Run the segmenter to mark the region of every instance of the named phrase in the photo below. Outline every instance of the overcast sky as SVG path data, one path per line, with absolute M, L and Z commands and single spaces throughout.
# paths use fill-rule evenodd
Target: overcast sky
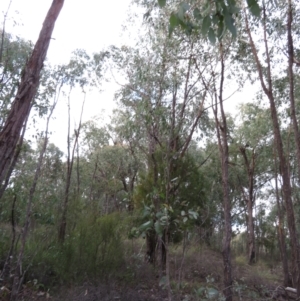
M 56 23 L 48 55 L 48 57 L 53 63 L 67 62 L 70 56 L 71 51 L 78 48 L 82 48 L 92 52 L 96 52 L 100 50 L 105 46 L 113 44 L 119 44 L 125 41 L 121 38 L 122 26 L 127 18 L 127 14 L 131 0 L 83 0 L 66 0 Z M 34 43 L 36 41 L 46 14 L 53 0 L 12 0 L 6 28 L 8 32 L 12 32 L 32 41 Z M 10 0 L 0 0 L 0 11 L 5 13 L 9 4 Z M 23 23 L 23 26 L 12 27 L 14 21 Z

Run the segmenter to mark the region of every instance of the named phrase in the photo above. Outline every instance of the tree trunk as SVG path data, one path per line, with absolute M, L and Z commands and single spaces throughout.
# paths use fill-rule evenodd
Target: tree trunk
M 222 182 L 223 200 L 224 222 L 224 234 L 222 244 L 222 250 L 224 269 L 224 290 L 223 290 L 226 300 L 227 301 L 232 301 L 232 282 L 231 259 L 231 248 L 230 248 L 232 232 L 231 221 L 231 204 L 229 194 L 229 171 L 228 167 L 229 157 L 228 143 L 227 138 L 228 132 L 226 116 L 224 111 L 223 102 L 223 89 L 225 68 L 224 63 L 224 56 L 222 43 L 220 43 L 221 69 L 221 74 L 219 92 L 219 94 L 215 87 L 214 92 L 215 102 L 213 108 L 215 119 L 216 127 L 222 170 Z M 219 120 L 218 113 L 218 103 L 219 103 L 221 114 L 221 120 Z
M 148 231 L 146 235 L 146 261 L 152 264 L 155 264 L 156 258 L 156 250 L 157 240 L 157 236 L 154 230 L 150 231 Z
M 67 170 L 66 184 L 65 191 L 64 200 L 61 219 L 59 229 L 58 235 L 58 239 L 60 243 L 64 243 L 66 233 L 67 219 L 67 215 L 69 199 L 69 193 L 71 182 L 71 177 L 73 168 L 75 152 L 79 137 L 82 123 L 82 118 L 84 107 L 85 101 L 85 97 L 82 106 L 79 124 L 77 130 L 75 130 L 75 140 L 73 145 L 72 154 L 70 152 L 70 99 L 70 95 L 69 93 L 68 104 L 68 135 L 67 139 L 68 145 Z
M 15 150 L 14 155 L 11 161 L 11 163 L 5 176 L 2 186 L 0 185 L 0 199 L 1 199 L 9 183 L 9 180 L 11 175 L 18 160 L 18 158 L 22 149 L 23 142 L 26 129 L 28 120 L 28 115 L 26 119 L 27 120 L 25 120 L 21 135 L 18 143 Z M 0 211 L 1 213 L 1 208 Z
M 255 263 L 256 259 L 255 242 L 254 222 L 253 217 L 253 204 L 251 200 L 248 200 L 247 204 L 248 218 L 248 227 L 249 231 L 248 236 L 248 263 L 251 264 Z
M 285 237 L 284 224 L 284 211 L 282 207 L 279 194 L 278 183 L 277 159 L 277 155 L 275 149 L 274 152 L 274 158 L 275 180 L 275 191 L 277 208 L 278 222 L 277 233 L 278 231 L 278 238 L 281 256 L 282 265 L 284 277 L 284 287 L 288 287 L 292 286 L 292 281 L 289 273 L 288 260 Z
M 294 91 L 294 75 L 293 71 L 294 57 L 294 50 L 292 34 L 292 18 L 293 20 L 292 11 L 292 5 L 291 0 L 288 0 L 288 10 L 287 14 L 288 18 L 287 23 L 287 29 L 288 51 L 288 67 L 289 87 L 290 109 L 293 126 L 294 135 L 296 148 L 297 161 L 298 173 L 298 183 L 300 183 L 300 141 L 298 121 L 297 119 L 296 112 L 295 100 Z
M 254 177 L 255 163 L 255 159 L 256 155 L 254 149 L 252 151 L 252 156 L 250 162 L 249 161 L 246 151 L 246 147 L 240 147 L 240 151 L 244 159 L 246 168 L 247 169 L 248 185 L 248 195 L 246 195 L 243 189 L 243 193 L 245 201 L 247 208 L 247 225 L 248 253 L 248 262 L 250 265 L 254 263 L 256 259 L 255 242 L 254 220 L 253 217 L 253 206 L 255 201 L 254 192 Z
M 5 177 L 14 155 L 15 149 L 18 142 L 21 130 L 26 119 L 30 112 L 31 104 L 38 88 L 40 75 L 47 52 L 56 20 L 64 3 L 64 0 L 53 0 L 52 4 L 48 12 L 38 39 L 36 43 L 31 56 L 25 68 L 18 91 L 4 126 L 0 134 L 0 183 L 2 183 Z
M 298 183 L 300 183 L 300 136 L 298 122 L 296 114 L 295 98 L 294 91 L 295 87 L 294 86 L 294 75 L 293 71 L 294 57 L 294 50 L 292 32 L 293 11 L 292 6 L 292 1 L 288 0 L 287 25 L 287 30 L 288 52 L 288 65 L 289 87 L 290 108 L 292 123 L 293 121 L 293 126 L 294 136 L 296 148 L 297 164 L 298 170 Z M 297 261 L 297 265 L 293 266 L 292 272 L 293 276 L 293 283 L 297 290 L 297 298 L 300 298 L 300 275 L 299 277 L 300 269 L 300 264 L 299 259 L 300 261 L 299 247 L 297 239 L 291 237 L 293 240 L 293 244 L 297 248 L 297 252 L 293 250 L 293 258 L 294 262 Z M 291 225 L 296 222 L 291 221 Z M 296 229 L 294 235 L 297 236 Z

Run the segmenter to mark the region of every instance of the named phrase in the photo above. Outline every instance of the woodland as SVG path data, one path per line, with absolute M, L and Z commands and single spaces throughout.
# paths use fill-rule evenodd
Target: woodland
M 143 12 L 143 19 L 135 46 L 111 46 L 89 55 L 84 49 L 75 50 L 68 64 L 52 65 L 46 59 L 52 31 L 65 1 L 53 0 L 35 45 L 6 31 L 4 17 L 0 40 L 0 300 L 166 300 L 171 301 L 216 300 L 220 301 L 265 300 L 298 300 L 300 296 L 300 137 L 299 129 L 300 105 L 299 69 L 300 65 L 300 2 L 290 0 L 133 0 L 133 4 Z M 118 104 L 108 120 L 95 110 L 96 118 L 82 122 L 86 91 L 93 89 L 100 92 L 102 83 L 108 79 L 112 69 L 116 76 L 117 88 L 113 99 L 102 99 Z M 62 149 L 51 140 L 51 125 L 55 123 L 52 115 L 61 100 L 68 103 L 68 131 L 66 149 Z M 82 98 L 81 113 L 73 130 L 70 115 L 76 97 Z M 234 97 L 236 93 L 243 99 L 235 109 Z M 35 129 L 35 135 L 28 135 L 28 127 Z

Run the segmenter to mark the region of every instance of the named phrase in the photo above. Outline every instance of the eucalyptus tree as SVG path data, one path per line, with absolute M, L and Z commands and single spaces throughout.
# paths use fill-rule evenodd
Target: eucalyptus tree
M 257 25 L 257 20 L 254 20 L 245 12 L 244 16 L 245 20 L 245 30 L 248 36 L 248 42 L 250 45 L 262 90 L 269 101 L 271 115 L 273 128 L 274 139 L 279 160 L 279 169 L 282 179 L 283 196 L 287 212 L 287 219 L 289 231 L 292 257 L 292 274 L 293 284 L 297 289 L 297 295 L 300 296 L 300 279 L 298 276 L 300 268 L 298 241 L 295 220 L 292 191 L 290 180 L 288 161 L 287 155 L 284 150 L 282 136 L 278 114 L 279 109 L 274 87 L 274 79 L 282 77 L 276 68 L 278 62 L 282 64 L 282 57 L 277 51 L 277 56 L 273 54 L 278 48 L 278 36 L 276 33 L 276 29 L 280 30 L 280 23 L 277 22 L 278 26 L 274 26 L 278 13 L 280 16 L 280 10 L 286 8 L 286 3 L 284 0 L 279 6 L 264 2 L 262 4 L 262 18 L 257 33 L 263 37 L 263 42 L 262 44 L 265 61 L 262 60 L 258 52 L 253 35 L 253 27 Z M 289 62 L 290 77 L 291 79 L 291 62 Z M 291 46 L 290 35 L 291 34 L 289 30 L 289 46 Z M 295 131 L 295 139 L 298 140 L 297 131 Z M 289 19 L 288 24 L 292 21 Z M 288 14 L 290 19 L 290 12 Z M 274 39 L 276 36 L 276 43 Z
M 210 69 L 213 76 L 213 80 L 211 85 L 206 82 L 205 86 L 208 92 L 211 96 L 213 115 L 214 113 L 217 142 L 221 164 L 223 204 L 224 224 L 224 235 L 222 245 L 222 251 L 224 270 L 224 285 L 225 287 L 223 291 L 227 301 L 232 301 L 232 293 L 231 248 L 232 227 L 231 204 L 229 185 L 229 144 L 228 139 L 229 135 L 229 131 L 227 123 L 227 118 L 224 107 L 224 94 L 225 70 L 225 65 L 229 60 L 225 58 L 228 54 L 227 52 L 230 47 L 225 44 L 225 50 L 222 42 L 220 42 L 214 53 L 216 57 L 220 62 L 219 71 L 215 72 L 215 66 L 211 64 Z
M 168 243 L 172 211 L 184 200 L 177 201 L 180 188 L 186 181 L 179 172 L 188 155 L 189 146 L 194 136 L 199 132 L 204 131 L 207 120 L 207 113 L 204 109 L 204 104 L 206 100 L 206 90 L 202 83 L 200 73 L 206 70 L 209 52 L 204 45 L 192 36 L 174 35 L 170 40 L 166 27 L 167 21 L 164 15 L 160 15 L 151 27 L 151 23 L 146 23 L 145 33 L 137 48 L 133 49 L 127 47 L 111 49 L 111 56 L 119 70 L 126 77 L 126 82 L 118 92 L 117 97 L 124 115 L 128 121 L 127 133 L 124 139 L 133 144 L 137 145 L 144 157 L 147 170 L 144 180 L 152 183 L 152 188 L 144 197 L 148 196 L 148 200 L 143 198 L 139 202 L 146 201 L 153 217 L 149 220 L 147 235 L 148 248 L 147 252 L 150 262 L 155 262 L 156 232 L 160 235 L 159 243 L 163 246 L 162 251 L 168 265 Z M 187 210 L 183 210 L 183 217 L 197 217 L 196 214 L 189 214 Z M 209 82 L 209 73 L 206 78 Z
M 272 155 L 273 151 L 273 143 L 271 128 L 271 122 L 269 118 L 269 110 L 265 109 L 258 104 L 254 103 L 248 103 L 240 106 L 239 111 L 240 121 L 240 125 L 237 126 L 234 139 L 237 147 L 236 152 L 237 161 L 234 163 L 238 166 L 241 166 L 244 171 L 241 176 L 237 173 L 239 189 L 246 207 L 247 217 L 248 251 L 248 261 L 250 265 L 256 261 L 255 233 L 253 211 L 256 200 L 259 196 L 261 190 L 274 176 L 272 171 L 273 169 Z
M 62 72 L 63 84 L 68 91 L 66 93 L 68 104 L 68 124 L 67 147 L 67 168 L 64 201 L 62 205 L 62 209 L 61 222 L 60 222 L 58 238 L 61 243 L 63 243 L 65 239 L 67 224 L 67 215 L 72 174 L 75 155 L 75 151 L 78 146 L 80 133 L 82 128 L 82 117 L 86 95 L 86 90 L 90 88 L 99 86 L 103 70 L 103 62 L 107 55 L 105 52 L 96 53 L 91 56 L 86 53 L 86 51 L 78 49 L 74 51 L 69 63 L 60 67 Z M 70 121 L 71 99 L 72 93 L 76 88 L 79 89 L 83 97 L 82 107 L 78 125 L 74 130 L 73 144 L 71 150 L 71 128 Z M 77 197 L 79 197 L 80 186 L 80 178 L 79 171 L 77 168 Z M 79 160 L 79 154 L 77 154 L 77 163 Z
M 126 142 L 116 140 L 112 141 L 111 137 L 116 135 L 113 129 L 109 129 L 104 126 L 99 126 L 93 121 L 89 121 L 83 125 L 83 143 L 84 157 L 82 162 L 82 166 L 85 174 L 82 178 L 85 183 L 83 189 L 83 193 L 87 202 L 98 212 L 102 214 L 107 214 L 119 210 L 133 210 L 132 196 L 137 178 L 137 174 L 141 164 L 136 155 Z

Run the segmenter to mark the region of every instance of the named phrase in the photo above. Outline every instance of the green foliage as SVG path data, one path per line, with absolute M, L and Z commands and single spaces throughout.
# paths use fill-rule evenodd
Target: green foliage
M 195 289 L 195 293 L 197 300 L 206 301 L 211 300 L 220 301 L 224 301 L 226 300 L 222 293 L 215 287 L 214 286 L 215 279 L 213 277 L 209 276 L 206 277 L 207 285 L 201 287 L 197 289 Z
M 170 194 L 168 202 L 166 202 L 165 190 L 166 184 L 163 176 L 165 167 L 162 161 L 159 160 L 160 156 L 158 152 L 156 156 L 160 163 L 158 173 L 161 175 L 157 181 L 155 186 L 153 170 L 142 176 L 140 181 L 135 190 L 133 198 L 137 207 L 143 210 L 141 224 L 131 230 L 131 236 L 146 235 L 147 231 L 154 231 L 161 237 L 167 227 L 172 239 L 173 236 L 178 238 L 178 233 L 192 227 L 196 224 L 202 224 L 201 208 L 205 206 L 206 199 L 204 185 L 205 182 L 203 176 L 195 164 L 193 157 L 188 155 L 181 161 L 177 159 L 173 164 L 173 172 L 171 176 L 171 187 L 172 194 Z
M 0 116 L 0 131 L 1 129 L 10 109 L 11 104 L 14 98 L 18 88 L 20 81 L 21 74 L 27 60 L 32 50 L 32 44 L 28 41 L 17 37 L 13 37 L 11 34 L 5 33 L 2 41 L 2 30 L 0 30 L 0 43 L 3 47 L 2 60 L 0 63 L 0 109 L 1 107 Z
M 160 7 L 164 7 L 166 4 L 166 0 L 158 0 L 158 3 Z
M 240 17 L 242 6 L 234 0 L 227 1 L 223 0 L 218 0 L 216 1 L 204 1 L 201 6 L 195 5 L 193 1 L 184 1 L 179 3 L 177 10 L 172 12 L 169 21 L 169 33 L 172 34 L 175 28 L 179 26 L 188 34 L 196 32 L 200 29 L 203 36 L 208 38 L 211 43 L 215 45 L 216 39 L 221 40 L 228 29 L 234 38 L 237 36 L 236 19 Z M 247 0 L 248 8 L 253 16 L 260 17 L 260 8 L 258 4 L 258 0 Z M 165 4 L 165 0 L 163 4 L 158 0 L 159 6 L 164 8 Z
M 48 276 L 50 284 L 54 284 L 58 282 L 63 282 L 67 283 L 74 282 L 79 282 L 85 279 L 94 280 L 101 279 L 105 280 L 114 277 L 120 276 L 119 269 L 124 263 L 124 248 L 121 237 L 121 219 L 119 214 L 112 214 L 97 218 L 93 213 L 89 217 L 85 216 L 78 221 L 74 230 L 69 233 L 63 246 L 56 241 L 56 234 L 53 228 L 42 228 L 35 230 L 34 234 L 28 240 L 26 252 L 29 262 L 33 259 L 29 273 L 36 275 L 40 283 Z

